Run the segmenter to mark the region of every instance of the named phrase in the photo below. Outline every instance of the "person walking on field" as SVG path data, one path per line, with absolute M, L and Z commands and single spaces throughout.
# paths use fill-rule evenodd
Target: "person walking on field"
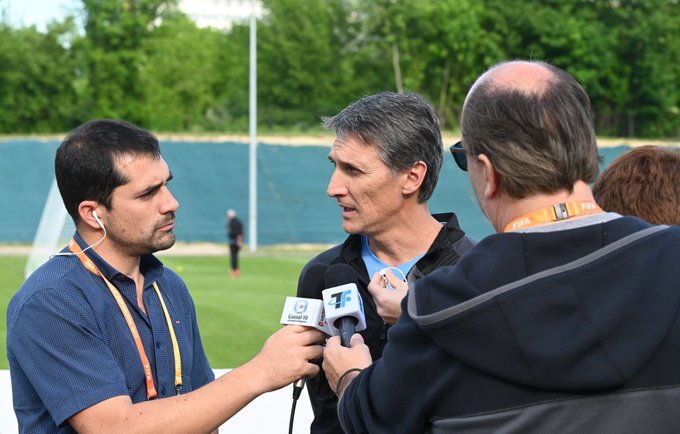
M 232 209 L 227 210 L 227 234 L 229 242 L 230 252 L 230 257 L 231 275 L 235 277 L 240 276 L 240 271 L 238 261 L 238 253 L 243 244 L 243 225 L 241 221 L 237 216 L 235 211 Z

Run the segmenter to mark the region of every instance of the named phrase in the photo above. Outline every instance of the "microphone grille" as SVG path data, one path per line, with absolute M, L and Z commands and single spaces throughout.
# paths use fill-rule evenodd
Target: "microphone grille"
M 328 264 L 314 263 L 316 264 L 311 264 L 303 270 L 303 274 L 301 275 L 298 287 L 299 288 L 297 296 L 302 298 L 317 299 L 322 299 L 322 292 L 325 288 L 325 277 L 326 273 L 329 268 Z
M 358 276 L 352 267 L 347 264 L 341 263 L 330 265 L 330 267 L 325 271 L 325 288 L 329 288 L 351 283 L 358 284 Z

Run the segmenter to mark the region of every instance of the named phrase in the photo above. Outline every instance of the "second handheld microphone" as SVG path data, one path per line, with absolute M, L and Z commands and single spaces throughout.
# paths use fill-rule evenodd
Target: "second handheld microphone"
M 366 323 L 362 300 L 357 287 L 358 278 L 355 271 L 348 264 L 334 264 L 329 267 L 325 274 L 325 285 L 326 289 L 322 291 L 326 320 L 334 335 L 340 335 L 342 346 L 350 347 L 351 336 L 356 332 L 366 329 Z

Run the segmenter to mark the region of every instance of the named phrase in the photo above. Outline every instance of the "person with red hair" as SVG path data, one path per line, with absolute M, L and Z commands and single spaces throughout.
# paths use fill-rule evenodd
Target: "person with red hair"
M 618 157 L 604 170 L 594 185 L 593 192 L 596 201 L 604 210 L 621 214 L 637 216 L 650 223 L 680 225 L 680 206 L 678 200 L 680 196 L 680 149 L 648 145 L 631 149 Z

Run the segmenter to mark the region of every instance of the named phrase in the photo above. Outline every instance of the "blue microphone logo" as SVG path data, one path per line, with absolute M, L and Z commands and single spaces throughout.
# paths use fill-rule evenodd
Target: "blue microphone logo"
M 351 293 L 350 289 L 345 291 L 336 293 L 331 295 L 331 299 L 327 305 L 332 306 L 336 309 L 344 307 L 346 303 L 351 300 Z
M 297 300 L 297 301 L 294 308 L 295 313 L 300 314 L 305 312 L 308 306 L 308 301 L 304 300 Z

